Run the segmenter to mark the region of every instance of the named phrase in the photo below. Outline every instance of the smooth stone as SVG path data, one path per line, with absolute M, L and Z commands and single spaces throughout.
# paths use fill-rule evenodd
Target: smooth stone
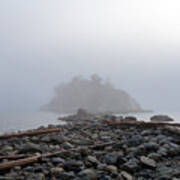
M 98 165 L 100 162 L 95 158 L 97 157 L 92 156 L 88 156 L 87 159 L 87 161 L 95 165 Z
M 97 180 L 97 176 L 96 172 L 92 169 L 86 169 L 82 171 L 79 173 L 79 175 L 81 179 L 82 180 Z
M 107 167 L 106 165 L 106 170 L 111 173 L 117 173 L 118 172 L 118 168 L 116 166 L 112 165 L 108 165 Z
M 75 179 L 75 175 L 74 172 L 64 172 L 60 175 L 59 179 L 62 180 L 68 180 Z
M 142 163 L 150 167 L 155 168 L 156 168 L 157 164 L 156 166 L 156 161 L 147 157 L 143 156 L 140 157 L 141 163 Z
M 130 146 L 137 146 L 143 143 L 144 141 L 144 137 L 140 135 L 136 135 L 127 140 L 127 144 Z
M 116 153 L 107 153 L 104 158 L 104 162 L 109 165 L 112 165 L 116 164 L 118 158 L 118 154 Z
M 129 172 L 133 172 L 132 173 L 136 172 L 140 169 L 139 164 L 139 160 L 135 159 L 137 158 L 133 158 L 129 160 L 129 161 L 122 165 L 123 170 L 125 170 Z
M 25 178 L 25 180 L 45 180 L 45 178 L 44 174 L 40 173 L 39 174 L 37 173 L 35 174 L 27 174 Z
M 154 142 L 147 142 L 149 143 L 144 143 L 145 150 L 149 152 L 149 151 L 153 151 L 153 152 L 158 150 L 160 146 L 156 143 Z
M 21 166 L 15 166 L 13 169 L 16 171 L 20 171 L 22 169 Z
M 57 178 L 61 176 L 61 175 L 64 171 L 64 169 L 60 167 L 54 167 L 56 168 L 52 168 L 50 169 L 51 175 L 52 176 Z
M 28 143 L 24 145 L 19 151 L 19 153 L 30 153 L 41 152 L 41 149 L 39 145 L 32 143 Z
M 166 115 L 156 115 L 154 116 L 153 116 L 149 119 L 153 122 L 169 122 L 174 121 L 172 118 Z
M 6 152 L 14 150 L 13 149 L 13 147 L 11 146 L 6 145 L 4 146 L 0 149 L 1 152 Z
M 59 157 L 55 158 L 52 158 L 51 162 L 52 160 L 52 163 L 58 163 L 56 164 L 61 163 L 63 164 L 65 161 L 65 160 Z
M 126 180 L 133 180 L 133 178 L 130 174 L 125 171 L 123 171 L 120 173 L 120 177 L 121 176 Z
M 72 149 L 74 146 L 68 142 L 66 142 L 63 144 L 63 148 L 67 150 Z
M 152 159 L 156 161 L 160 160 L 162 157 L 160 154 L 156 153 L 150 153 L 148 156 L 148 158 Z
M 77 172 L 81 171 L 83 166 L 83 162 L 79 161 L 72 160 L 65 162 L 63 165 L 64 169 L 68 171 L 73 171 Z

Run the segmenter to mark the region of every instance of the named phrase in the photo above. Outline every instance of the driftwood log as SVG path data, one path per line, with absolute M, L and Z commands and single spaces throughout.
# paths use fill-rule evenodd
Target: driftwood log
M 103 123 L 104 123 L 111 126 L 131 126 L 146 127 L 167 127 L 165 126 L 174 127 L 180 127 L 180 123 L 167 123 L 151 122 L 138 121 L 140 122 L 136 121 L 138 122 L 119 122 L 107 121 L 103 121 Z
M 43 155 L 34 156 L 18 160 L 11 161 L 3 163 L 0 164 L 0 171 L 2 170 L 9 169 L 15 166 L 24 166 L 30 164 L 36 163 L 44 159 L 44 158 L 48 158 L 52 157 L 65 153 L 69 152 L 70 151 L 61 150 L 63 151 L 59 151 L 52 153 L 47 153 Z
M 34 136 L 38 135 L 51 133 L 58 132 L 61 130 L 58 128 L 54 128 L 56 129 L 47 129 L 43 130 L 29 131 L 20 133 L 8 134 L 2 135 L 0 136 L 0 140 L 3 139 L 7 139 L 17 137 L 30 136 Z
M 54 157 L 60 155 L 73 152 L 73 151 L 77 151 L 79 149 L 73 149 L 69 150 L 63 150 L 52 153 L 48 153 L 41 155 L 25 158 L 24 159 L 23 157 L 25 155 L 15 155 L 11 157 L 12 156 L 1 156 L 1 158 L 5 157 L 7 159 L 14 159 L 12 158 L 16 159 L 17 157 L 17 159 L 22 157 L 22 159 L 6 162 L 0 164 L 0 171 L 7 169 L 9 169 L 16 166 L 24 166 L 35 163 L 43 161 L 43 159 L 48 158 Z M 91 149 L 102 149 L 113 144 L 114 143 L 106 143 L 104 144 L 98 144 L 91 146 L 86 147 L 86 148 Z
M 24 155 L 17 155 L 16 154 L 12 155 L 0 156 L 0 160 L 5 159 L 14 160 L 24 158 L 28 156 Z

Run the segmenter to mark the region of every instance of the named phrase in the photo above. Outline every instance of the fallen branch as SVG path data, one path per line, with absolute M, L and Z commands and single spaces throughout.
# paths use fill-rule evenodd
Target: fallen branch
M 180 135 L 180 127 L 175 127 L 167 126 L 164 128 L 172 133 L 176 133 L 174 134 Z
M 2 135 L 1 134 L 0 139 L 7 139 L 17 137 L 30 136 L 34 136 L 38 135 L 51 133 L 58 132 L 61 130 L 57 128 L 54 129 L 49 129 L 41 130 L 31 131 L 30 133 L 30 131 L 19 133 L 12 134 Z
M 60 155 L 64 153 L 68 153 L 70 151 L 61 150 L 63 151 L 59 151 L 52 153 L 47 153 L 43 155 L 40 155 L 26 158 L 18 160 L 12 161 L 7 162 L 3 163 L 0 164 L 0 171 L 2 170 L 9 169 L 16 166 L 23 166 L 31 164 L 36 163 L 43 160 L 45 158 L 56 157 L 54 156 Z
M 13 160 L 24 158 L 27 156 L 25 155 L 7 155 L 5 156 L 0 156 L 0 160 L 4 159 L 8 159 Z
M 39 162 L 39 161 L 43 161 L 43 159 L 48 158 L 54 157 L 60 155 L 72 152 L 72 151 L 76 151 L 79 149 L 74 149 L 74 148 L 70 150 L 63 150 L 52 153 L 48 153 L 41 155 L 30 157 L 18 160 L 11 161 L 3 163 L 0 164 L 0 171 L 7 169 L 9 169 L 15 166 L 23 166 Z M 112 143 L 98 144 L 91 146 L 87 146 L 86 148 L 90 149 L 94 149 L 98 150 L 102 149 L 106 147 L 114 144 L 114 142 L 110 142 Z M 23 155 L 20 155 L 16 157 L 14 155 L 14 159 L 15 158 L 19 158 L 20 156 L 23 157 Z M 11 159 L 9 155 L 9 158 L 6 159 Z M 13 159 L 13 154 L 12 157 Z M 3 157 L 5 157 L 4 155 Z
M 108 121 L 104 121 L 102 122 L 108 125 L 115 126 L 131 126 L 146 127 L 164 127 L 168 126 L 173 127 L 180 127 L 180 123 L 165 123 L 147 122 L 141 121 L 137 122 L 139 121 L 135 122 L 118 122 Z

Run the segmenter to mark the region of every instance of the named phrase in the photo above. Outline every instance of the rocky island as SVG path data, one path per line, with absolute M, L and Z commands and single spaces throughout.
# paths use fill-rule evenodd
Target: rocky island
M 81 77 L 74 77 L 71 81 L 66 83 L 62 83 L 57 87 L 55 89 L 55 95 L 48 104 L 44 105 L 41 109 L 47 111 L 55 112 L 63 114 L 67 114 L 76 113 L 79 108 L 85 109 L 89 112 L 94 113 L 126 113 L 139 112 L 143 112 L 143 110 L 137 101 L 133 98 L 126 92 L 120 89 L 116 89 L 109 80 L 107 81 L 102 80 L 98 75 L 94 74 L 88 79 Z

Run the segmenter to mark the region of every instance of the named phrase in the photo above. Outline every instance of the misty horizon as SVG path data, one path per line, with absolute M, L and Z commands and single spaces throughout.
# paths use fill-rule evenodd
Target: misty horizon
M 53 90 L 59 83 L 68 81 L 74 76 L 81 75 L 86 78 L 95 73 L 99 74 L 104 79 L 110 79 L 116 88 L 120 88 L 127 92 L 140 103 L 143 109 L 151 109 L 155 111 L 179 111 L 180 103 L 178 100 L 180 88 L 178 82 L 180 75 L 180 53 L 179 49 L 180 39 L 180 26 L 179 21 L 180 13 L 178 9 L 179 1 L 147 1 L 139 0 L 135 2 L 131 0 L 125 1 L 115 1 L 111 2 L 107 0 L 103 1 L 85 1 L 79 0 L 75 2 L 71 0 L 67 1 L 35 1 L 25 2 L 21 0 L 16 0 L 12 2 L 4 1 L 0 1 L 0 21 L 1 25 L 0 34 L 0 80 L 1 84 L 0 95 L 0 112 L 8 112 L 35 111 L 48 102 L 53 96 Z

